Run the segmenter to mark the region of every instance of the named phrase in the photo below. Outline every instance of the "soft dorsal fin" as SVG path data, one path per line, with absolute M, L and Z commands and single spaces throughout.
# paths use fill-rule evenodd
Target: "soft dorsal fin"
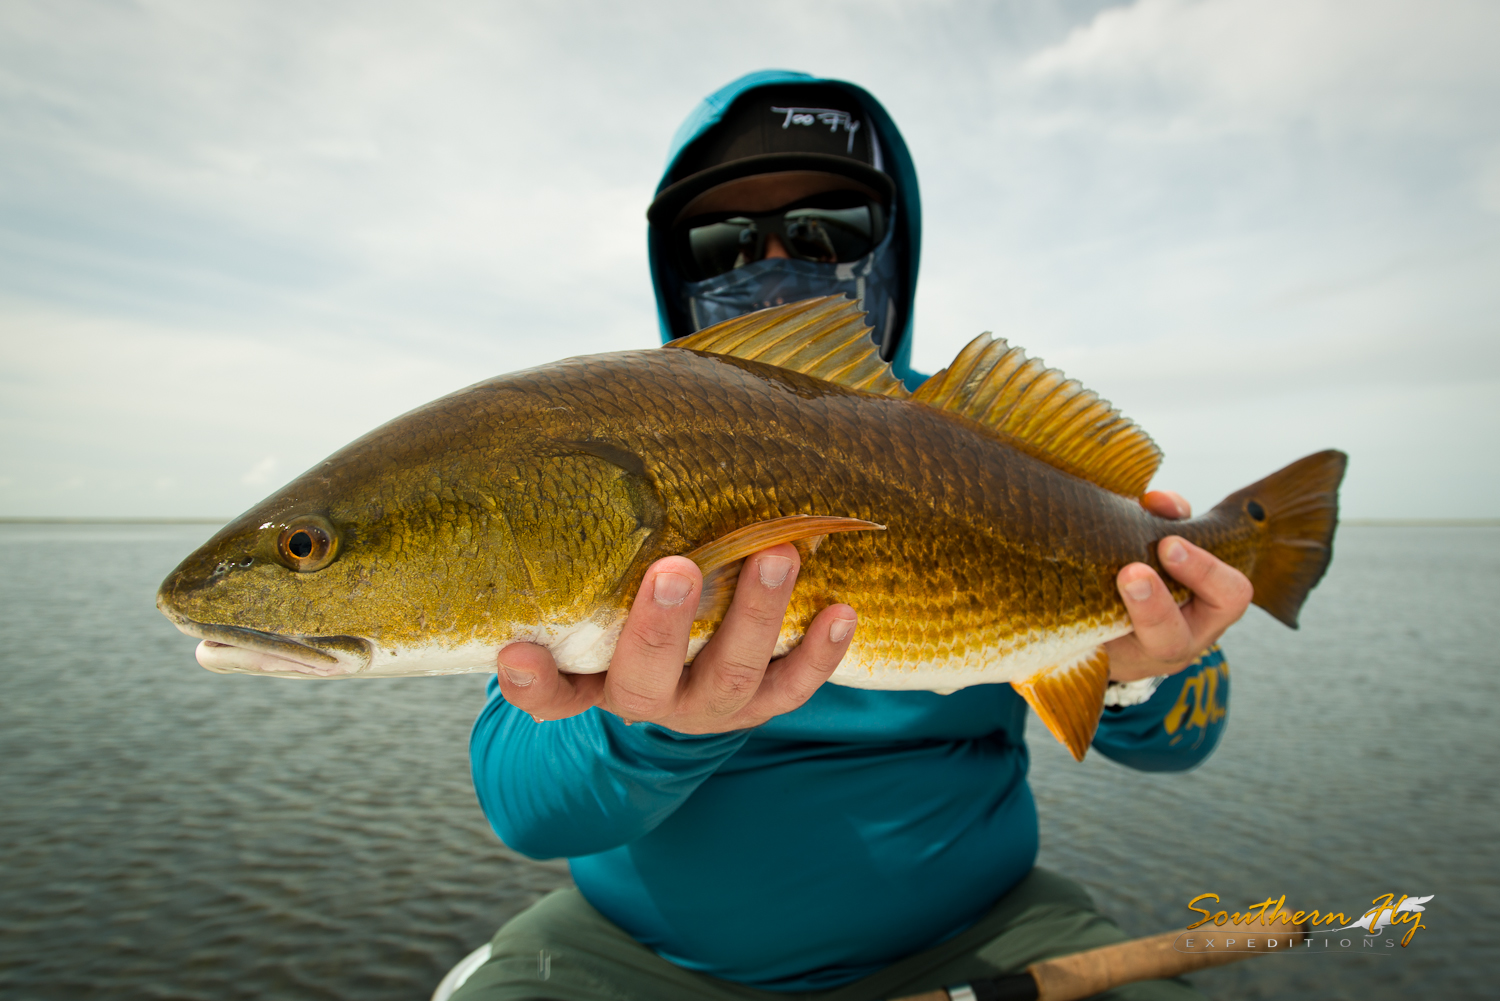
M 1024 351 L 986 333 L 972 340 L 946 369 L 929 379 L 912 396 L 933 407 L 962 415 L 1012 438 L 1037 457 L 1113 492 L 1139 499 L 1161 462 L 1161 451 L 1148 435 L 1105 400 L 1037 359 L 1028 359 Z
M 860 390 L 902 399 L 911 395 L 890 370 L 890 365 L 881 359 L 864 321 L 865 315 L 853 301 L 841 296 L 829 296 L 773 307 L 731 319 L 668 343 L 668 347 L 683 348 L 761 362 Z

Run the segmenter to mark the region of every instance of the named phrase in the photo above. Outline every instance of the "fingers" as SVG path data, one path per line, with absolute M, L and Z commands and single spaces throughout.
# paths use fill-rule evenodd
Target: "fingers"
M 1145 658 L 1163 664 L 1172 663 L 1194 652 L 1192 630 L 1171 594 L 1158 574 L 1145 563 L 1133 563 L 1122 569 L 1117 576 L 1117 585 L 1134 627 L 1134 636 Z
M 629 720 L 656 719 L 669 713 L 675 705 L 683 680 L 688 641 L 702 586 L 701 572 L 693 562 L 679 555 L 659 560 L 647 570 L 627 618 L 605 677 L 603 705 L 611 711 Z
M 1184 611 L 1196 641 L 1201 641 L 1200 649 L 1216 641 L 1228 627 L 1244 615 L 1253 597 L 1253 587 L 1245 575 L 1201 548 L 1176 536 L 1170 536 L 1159 542 L 1158 553 L 1163 565 L 1174 578 L 1191 589 L 1194 596 Z
M 772 663 L 767 670 L 761 689 L 747 709 L 752 715 L 767 719 L 790 712 L 804 704 L 838 667 L 854 638 L 857 625 L 857 615 L 850 605 L 836 604 L 821 611 L 809 626 L 801 643 L 784 657 Z
M 776 646 L 800 566 L 799 552 L 794 547 L 784 543 L 748 557 L 741 569 L 734 597 L 724 620 L 707 646 L 694 657 L 688 693 L 689 710 L 700 709 L 710 717 L 724 718 L 735 715 L 748 705 L 759 689 Z
M 1140 498 L 1140 502 L 1147 510 L 1161 518 L 1176 520 L 1185 519 L 1191 516 L 1191 504 L 1179 494 L 1171 491 L 1150 491 Z
M 602 693 L 604 679 L 602 675 L 565 675 L 558 671 L 550 653 L 546 648 L 528 643 L 512 643 L 499 652 L 497 674 L 502 694 L 507 702 L 528 713 L 540 722 L 570 717 L 583 712 L 597 703 Z
M 1225 630 L 1243 615 L 1254 593 L 1246 576 L 1199 547 L 1179 537 L 1171 535 L 1158 543 L 1158 555 L 1167 573 L 1193 591 L 1193 598 L 1180 609 L 1159 575 L 1144 563 L 1133 563 L 1119 571 L 1117 585 L 1134 627 L 1134 634 L 1108 643 L 1112 680 L 1127 681 L 1181 670 L 1218 639 Z
M 783 544 L 750 556 L 741 568 L 733 600 L 710 642 L 697 652 L 690 669 L 684 670 L 693 620 L 702 591 L 702 575 L 692 562 L 679 556 L 660 560 L 649 568 L 627 616 L 607 673 L 600 675 L 563 675 L 546 649 L 527 643 L 511 644 L 500 653 L 500 684 L 506 700 L 542 720 L 569 717 L 596 705 L 628 720 L 648 720 L 684 733 L 713 733 L 755 726 L 803 704 L 834 671 L 853 640 L 857 616 L 849 605 L 833 605 L 816 615 L 799 646 L 786 657 L 771 664 L 800 567 L 798 550 Z

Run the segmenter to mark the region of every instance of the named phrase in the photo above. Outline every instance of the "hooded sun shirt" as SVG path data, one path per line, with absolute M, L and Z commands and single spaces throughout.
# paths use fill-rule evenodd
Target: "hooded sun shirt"
M 542 724 L 505 702 L 494 679 L 470 740 L 473 777 L 480 804 L 503 842 L 534 858 L 567 857 L 576 886 L 598 911 L 664 958 L 690 970 L 770 991 L 818 991 L 848 983 L 967 929 L 1032 868 L 1038 845 L 1037 815 L 1027 780 L 1026 705 L 1008 684 L 977 685 L 952 693 L 860 690 L 826 683 L 801 707 L 751 730 L 687 736 L 653 724 L 630 725 L 600 709 Z M 1203 761 L 1220 739 L 1228 700 L 1228 669 L 1217 650 L 1157 687 L 1133 685 L 1138 704 L 1106 709 L 1092 746 L 1117 762 L 1142 770 L 1183 770 Z M 847 93 L 879 140 L 885 170 L 896 183 L 894 241 L 902 245 L 892 297 L 900 311 L 892 366 L 913 388 L 922 378 L 910 371 L 912 320 L 920 231 L 916 176 L 901 136 L 880 104 L 858 86 L 783 71 L 747 75 L 706 98 L 674 136 L 664 188 L 682 149 L 714 124 L 734 100 L 769 84 L 824 83 Z M 652 230 L 650 258 L 664 340 L 689 323 L 661 233 Z
M 799 73 L 772 70 L 748 74 L 706 98 L 675 133 L 658 193 L 690 174 L 695 167 L 690 149 L 732 109 L 754 99 L 756 91 L 765 91 L 766 118 L 796 128 L 822 129 L 825 122 L 814 120 L 792 126 L 789 108 L 781 101 L 813 84 L 831 89 L 847 116 L 832 125 L 835 133 L 857 138 L 872 164 L 895 184 L 885 234 L 873 252 L 861 260 L 832 264 L 786 259 L 764 260 L 697 282 L 684 281 L 673 266 L 667 227 L 653 225 L 648 234 L 648 252 L 663 342 L 755 309 L 816 296 L 844 293 L 860 302 L 872 326 L 872 337 L 898 376 L 916 385 L 923 378 L 910 372 L 912 312 L 920 253 L 921 209 L 915 170 L 903 139 L 883 107 L 863 89 L 840 81 L 822 80 Z

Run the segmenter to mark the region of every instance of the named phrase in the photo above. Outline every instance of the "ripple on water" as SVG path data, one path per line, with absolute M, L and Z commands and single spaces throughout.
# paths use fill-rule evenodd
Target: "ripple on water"
M 192 664 L 193 641 L 176 632 L 152 607 L 153 589 L 173 564 L 209 532 L 200 526 L 8 526 L 0 526 L 0 755 L 6 763 L 0 784 L 0 992 L 8 997 L 335 998 L 425 998 L 442 973 L 508 917 L 568 879 L 561 864 L 531 862 L 501 847 L 477 808 L 468 773 L 466 735 L 482 697 L 482 677 L 320 685 L 212 675 Z

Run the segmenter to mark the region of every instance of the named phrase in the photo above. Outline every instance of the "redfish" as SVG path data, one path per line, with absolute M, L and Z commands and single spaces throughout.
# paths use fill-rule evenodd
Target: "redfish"
M 1149 437 L 1097 395 L 1003 341 L 983 334 L 913 394 L 881 362 L 854 303 L 829 297 L 735 318 L 661 348 L 574 358 L 481 382 L 398 417 L 342 449 L 222 529 L 166 578 L 157 605 L 184 632 L 201 639 L 197 659 L 209 670 L 312 679 L 493 672 L 498 649 L 519 639 L 548 646 L 562 671 L 605 671 L 630 603 L 650 563 L 669 554 L 688 554 L 705 572 L 688 660 L 706 643 L 727 610 L 740 560 L 765 546 L 792 541 L 803 551 L 803 565 L 776 652 L 792 649 L 818 610 L 839 600 L 858 609 L 860 628 L 832 683 L 865 688 L 950 691 L 977 684 L 1011 683 L 1080 760 L 1100 716 L 1109 671 L 1105 643 L 1132 630 L 1114 578 L 1134 560 L 1157 566 L 1156 543 L 1169 533 L 1184 536 L 1248 575 L 1257 604 L 1290 627 L 1330 561 L 1345 454 L 1313 454 L 1235 493 L 1201 517 L 1181 522 L 1157 518 L 1138 503 L 1162 456 Z M 1180 601 L 1189 593 L 1163 574 Z

